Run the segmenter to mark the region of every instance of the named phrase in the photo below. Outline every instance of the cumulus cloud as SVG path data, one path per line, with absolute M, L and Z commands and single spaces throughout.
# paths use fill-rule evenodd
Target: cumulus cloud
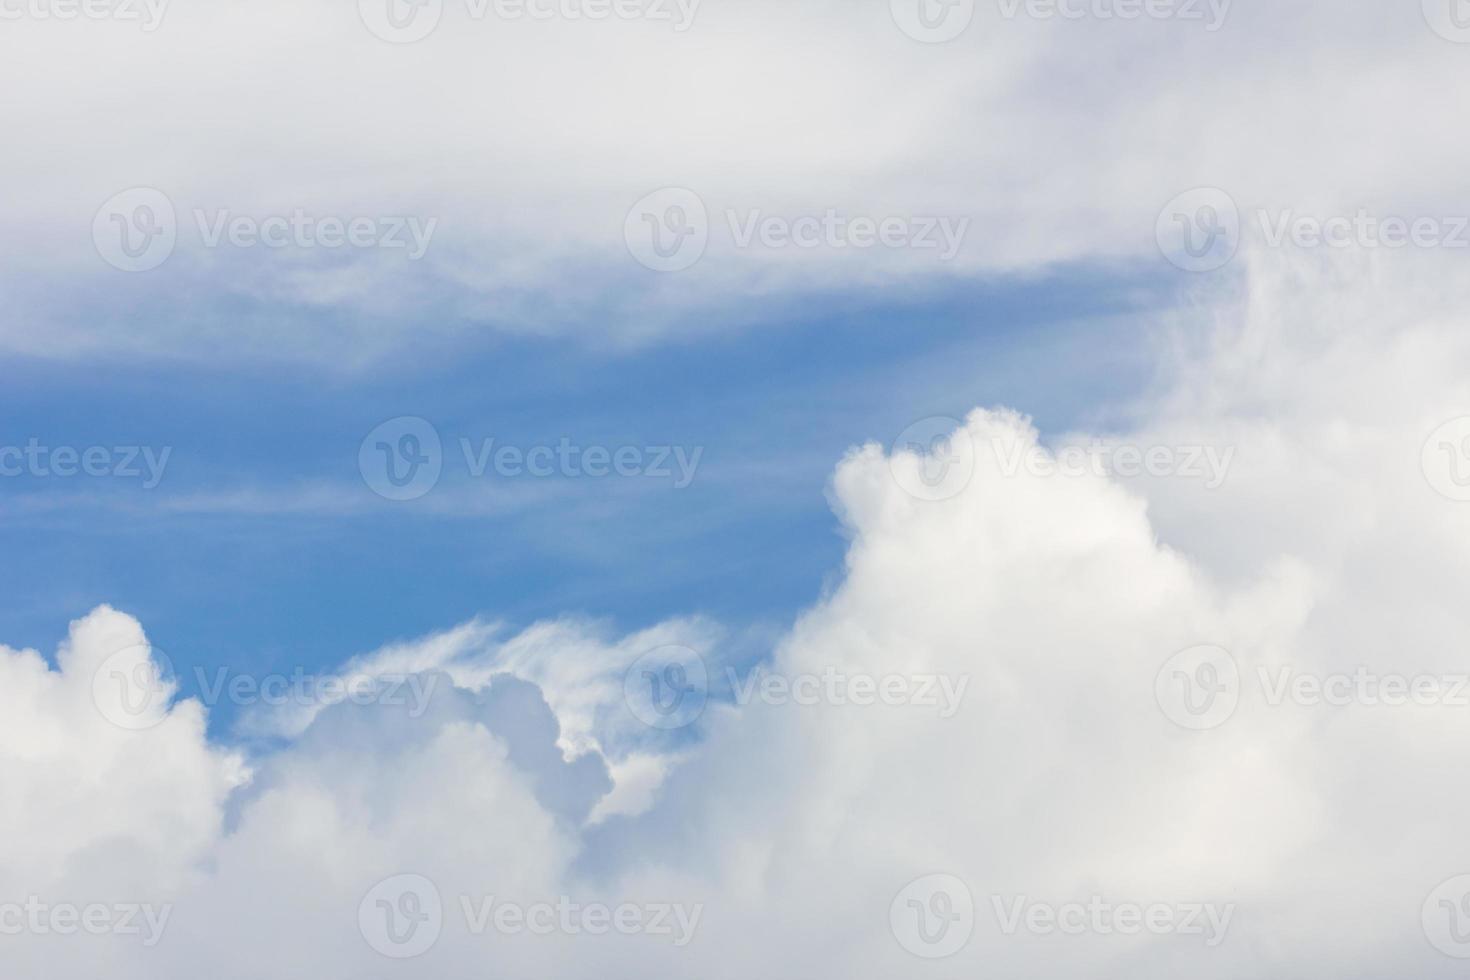
M 199 704 L 159 701 L 121 719 L 94 678 L 139 665 L 148 652 L 138 623 L 104 608 L 75 624 L 53 667 L 33 651 L 0 650 L 5 847 L 0 886 L 11 901 L 168 903 L 173 909 L 163 940 L 146 948 L 135 936 L 15 936 L 18 961 L 55 978 L 90 975 L 105 954 L 110 977 L 405 976 L 659 975 L 1034 976 L 1038 964 L 1063 977 L 1456 975 L 1458 876 L 1469 867 L 1455 748 L 1465 736 L 1464 590 L 1470 535 L 1457 419 L 1466 416 L 1462 289 L 1445 257 L 1245 254 L 1246 289 L 1202 297 L 1206 342 L 1162 348 L 1160 386 L 1098 432 L 1044 435 L 1015 409 L 980 409 L 927 448 L 860 446 L 835 469 L 831 496 L 851 538 L 842 581 L 798 620 L 761 666 L 788 689 L 751 687 L 711 624 L 673 621 L 627 637 L 568 619 L 512 634 L 480 621 L 344 664 L 343 677 L 415 672 L 446 679 L 424 712 L 373 703 L 254 720 L 287 742 L 250 760 L 208 740 Z M 686 647 L 705 652 L 711 701 L 693 725 L 667 731 L 645 726 L 624 694 L 623 675 L 650 649 Z M 1053 460 L 1094 436 L 1114 448 L 1235 447 L 1225 478 L 1214 487 L 1178 466 L 1112 470 L 1012 465 L 1037 449 Z M 596 935 L 576 916 L 543 935 L 481 913 L 500 903 L 534 919 L 537 904 L 624 909 L 639 929 Z M 948 715 L 916 696 L 921 679 L 965 679 L 964 696 Z M 860 704 L 859 679 L 912 681 L 907 695 Z M 425 949 L 399 946 L 388 924 L 432 923 Z M 1126 927 L 1099 910 L 1131 906 L 1160 928 Z M 789 696 L 804 676 L 835 687 L 809 701 Z M 647 928 L 657 907 L 688 930 Z

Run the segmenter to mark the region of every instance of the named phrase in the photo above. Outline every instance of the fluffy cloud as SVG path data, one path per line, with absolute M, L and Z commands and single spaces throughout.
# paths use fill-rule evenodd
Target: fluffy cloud
M 674 621 L 622 639 L 588 623 L 545 623 L 513 637 L 479 621 L 344 665 L 346 677 L 420 671 L 443 678 L 427 711 L 346 703 L 300 717 L 257 718 L 287 743 L 250 761 L 207 740 L 199 704 L 151 704 L 140 725 L 96 709 L 98 670 L 136 668 L 146 648 L 138 623 L 105 608 L 76 623 L 53 668 L 34 652 L 0 650 L 5 901 L 166 903 L 173 909 L 163 940 L 147 948 L 135 937 L 13 936 L 18 963 L 56 978 L 91 975 L 105 954 L 110 977 L 299 977 L 678 974 L 1030 976 L 1039 962 L 1060 976 L 1455 975 L 1457 885 L 1434 889 L 1470 866 L 1456 748 L 1467 737 L 1463 598 L 1470 567 L 1470 520 L 1454 419 L 1467 415 L 1462 290 L 1446 257 L 1250 253 L 1245 291 L 1203 297 L 1208 341 L 1163 349 L 1161 385 L 1109 429 L 1044 438 L 1014 410 L 977 410 L 926 459 L 907 446 L 856 448 L 834 473 L 832 497 L 852 539 L 842 583 L 798 620 L 762 665 L 775 678 L 965 678 L 964 697 L 948 715 L 925 702 L 855 703 L 856 686 L 803 703 L 773 695 L 732 703 L 749 680 L 710 624 Z M 623 699 L 622 676 L 649 648 L 700 648 L 713 697 L 694 726 L 644 730 Z M 682 909 L 690 933 L 574 929 L 472 928 L 489 898 L 526 912 L 537 904 Z M 1015 460 L 1054 459 L 1095 436 L 1108 447 L 1235 450 L 1216 487 L 1180 467 L 1051 468 Z M 384 916 L 428 915 L 427 893 L 403 882 L 430 882 L 442 908 L 434 945 L 413 959 L 385 959 Z M 1201 930 L 1119 931 L 1108 910 L 1131 903 Z M 941 960 L 919 932 L 947 917 L 962 945 Z M 1047 908 L 1082 932 L 1046 931 Z M 1392 694 L 1395 676 L 1430 702 Z M 925 883 L 949 875 L 939 901 Z

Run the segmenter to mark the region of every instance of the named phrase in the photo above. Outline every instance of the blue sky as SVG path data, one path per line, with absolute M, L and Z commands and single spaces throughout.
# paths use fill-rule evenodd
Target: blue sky
M 152 642 L 171 655 L 190 694 L 196 667 L 256 671 L 328 668 L 394 639 L 418 636 L 481 615 L 518 626 L 563 613 L 605 618 L 622 630 L 698 613 L 761 640 L 789 622 L 840 569 L 845 543 L 823 492 L 833 467 L 847 449 L 865 441 L 889 442 L 916 418 L 963 414 L 974 405 L 1018 406 L 1049 432 L 1093 419 L 1146 381 L 1152 354 L 1136 313 L 1164 303 L 1177 280 L 1148 272 L 1128 278 L 1073 272 L 1029 282 L 996 281 L 835 317 L 786 317 L 761 327 L 639 347 L 579 344 L 563 339 L 491 339 L 452 356 L 413 350 L 358 371 L 222 363 L 20 363 L 0 399 L 15 445 L 34 435 L 44 445 L 173 447 L 160 486 L 146 491 L 139 481 L 23 476 L 5 479 L 0 548 L 28 559 L 4 565 L 0 632 L 11 644 L 53 650 L 68 619 L 105 601 L 148 622 Z M 691 485 L 676 490 L 669 479 L 469 476 L 459 438 L 507 443 L 704 447 Z M 445 473 L 433 491 L 416 501 L 385 501 L 370 493 L 357 468 L 357 447 L 377 423 L 400 414 L 428 418 L 444 439 Z M 233 721 L 227 702 L 210 716 L 216 729 Z

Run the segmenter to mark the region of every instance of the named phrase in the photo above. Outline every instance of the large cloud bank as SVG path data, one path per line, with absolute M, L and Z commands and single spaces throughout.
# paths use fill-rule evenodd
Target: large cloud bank
M 6 0 L 0 43 L 0 85 L 25 94 L 0 106 L 0 128 L 12 136 L 0 173 L 11 193 L 0 235 L 0 288 L 9 298 L 0 347 L 54 357 L 115 350 L 361 361 L 414 341 L 513 331 L 628 341 L 777 319 L 799 297 L 941 288 L 975 275 L 1025 274 L 1071 262 L 1152 263 L 1165 274 L 1153 237 L 1164 204 L 1191 187 L 1221 187 L 1246 208 L 1292 208 L 1314 214 L 1446 214 L 1466 198 L 1465 133 L 1457 123 L 1467 70 L 1465 49 L 1435 31 L 1419 4 L 1273 2 L 1081 0 L 941 4 L 938 0 L 702 0 L 682 31 L 674 0 L 630 0 L 671 18 L 534 18 L 515 0 L 163 3 L 155 30 L 145 29 L 142 0 L 100 0 L 87 8 L 131 11 L 141 18 L 52 16 L 70 0 Z M 704 259 L 680 272 L 657 272 L 635 260 L 624 230 L 648 230 L 634 204 L 663 187 L 693 191 L 707 215 Z M 436 31 L 412 44 L 388 43 L 367 26 L 389 7 L 440 11 Z M 975 8 L 965 30 L 944 43 L 923 43 L 902 28 L 920 2 L 934 10 Z M 165 207 L 175 215 L 166 263 L 131 273 L 118 236 L 162 228 Z M 832 211 L 844 221 L 900 219 L 890 236 L 844 234 L 782 227 Z M 346 233 L 280 226 L 300 212 L 304 221 L 418 219 L 419 230 L 373 224 L 347 245 Z M 671 236 L 693 213 L 656 211 Z M 944 218 L 957 241 L 917 226 Z M 541 11 L 582 4 L 528 0 Z
M 338 704 L 319 711 L 262 713 L 249 723 L 284 743 L 247 753 L 208 741 L 200 704 L 176 700 L 118 712 L 145 649 L 139 624 L 105 607 L 77 621 L 53 665 L 32 651 L 0 650 L 0 905 L 147 906 L 163 928 L 76 930 L 10 928 L 24 911 L 0 912 L 8 969 L 23 976 L 132 978 L 668 976 L 1449 977 L 1463 973 L 1467 792 L 1459 748 L 1470 742 L 1464 594 L 1470 581 L 1469 429 L 1444 425 L 1470 414 L 1463 293 L 1445 256 L 1247 254 L 1245 289 L 1204 298 L 1207 342 L 1165 348 L 1159 385 L 1109 431 L 1044 439 L 1014 410 L 978 410 L 937 442 L 856 449 L 835 470 L 831 497 L 852 538 L 843 580 L 772 649 L 761 669 L 791 686 L 746 699 L 750 677 L 709 623 L 675 621 L 627 638 L 568 620 L 509 637 L 480 622 L 344 664 L 344 678 L 437 677 L 426 704 Z M 709 695 L 698 717 L 659 697 L 657 683 Z M 1184 462 L 1209 448 L 1229 465 L 1218 481 Z

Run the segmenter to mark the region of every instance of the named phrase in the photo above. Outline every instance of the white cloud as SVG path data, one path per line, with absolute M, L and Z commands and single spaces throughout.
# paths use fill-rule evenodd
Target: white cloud
M 860 447 L 836 469 L 832 493 L 852 538 L 843 582 L 796 623 L 767 664 L 777 674 L 968 675 L 968 696 L 952 719 L 904 706 L 751 704 L 707 709 L 697 742 L 639 730 L 621 704 L 620 675 L 647 648 L 674 642 L 707 648 L 718 677 L 720 636 L 708 624 L 672 622 L 627 638 L 567 620 L 508 636 L 480 621 L 347 664 L 344 675 L 444 669 L 454 682 L 421 718 L 387 707 L 342 706 L 284 723 L 294 736 L 284 750 L 257 759 L 247 788 L 239 758 L 206 742 L 199 706 L 183 701 L 140 732 L 99 721 L 91 702 L 91 675 L 110 651 L 142 642 L 136 622 L 106 609 L 78 622 L 54 672 L 33 652 L 0 651 L 5 846 L 0 895 L 110 901 L 129 888 L 176 905 L 165 939 L 149 951 L 121 936 L 90 942 L 21 936 L 18 961 L 59 978 L 88 975 L 105 952 L 111 976 L 319 977 L 500 975 L 673 974 L 1028 976 L 1043 962 L 1054 976 L 1457 976 L 1433 890 L 1470 866 L 1458 748 L 1469 733 L 1464 706 L 1271 702 L 1269 679 L 1285 668 L 1317 678 L 1370 672 L 1444 678 L 1466 673 L 1464 595 L 1470 564 L 1470 513 L 1421 471 L 1421 449 L 1439 424 L 1470 411 L 1464 390 L 1463 288 L 1446 256 L 1261 256 L 1247 253 L 1248 290 L 1209 300 L 1210 338 L 1166 364 L 1167 383 L 1133 409 L 1134 423 L 1106 434 L 1141 446 L 1228 443 L 1238 448 L 1226 481 L 1212 490 L 1191 479 L 1006 473 L 993 449 L 1039 438 L 1024 418 L 1008 410 L 975 411 L 957 436 L 976 448 L 964 491 L 925 501 L 902 488 L 916 459 Z M 494 895 L 500 901 L 701 905 L 696 938 L 682 949 L 660 935 L 471 935 L 457 900 Z M 1230 907 L 1224 940 L 1210 948 L 1199 935 L 1004 933 L 994 903 L 1085 903 Z M 358 934 L 358 906 L 378 880 L 407 872 L 433 880 L 447 909 L 441 937 L 423 957 L 391 964 Z M 952 958 L 920 962 L 889 929 L 890 907 L 906 884 L 937 873 L 964 881 L 974 902 L 973 936 Z M 1227 720 L 1198 732 L 1177 725 L 1159 703 L 1158 673 L 1175 653 L 1204 643 L 1225 649 L 1239 672 L 1238 702 Z
M 1001 6 L 980 5 L 973 26 L 947 45 L 918 44 L 898 29 L 886 3 L 704 3 L 685 33 L 662 23 L 475 20 L 450 0 L 440 29 L 419 44 L 391 46 L 368 33 L 352 4 L 173 4 L 152 34 L 122 24 L 16 19 L 0 39 L 0 83 L 27 94 L 0 107 L 0 125 L 17 138 L 0 164 L 0 180 L 15 190 L 0 240 L 13 312 L 0 335 L 5 348 L 56 356 L 119 349 L 363 363 L 400 347 L 407 335 L 571 332 L 586 340 L 628 342 L 773 319 L 785 301 L 811 293 L 943 284 L 974 275 L 1035 273 L 1062 262 L 1136 262 L 1169 274 L 1152 241 L 1158 211 L 1175 194 L 1204 184 L 1228 190 L 1243 210 L 1292 208 L 1319 213 L 1453 214 L 1467 192 L 1456 96 L 1466 81 L 1464 51 L 1431 31 L 1416 4 L 1338 3 L 1328 16 L 1310 3 L 1234 4 L 1217 32 L 1187 20 L 1087 21 L 1004 17 Z M 289 217 L 298 207 L 311 217 L 435 216 L 441 221 L 421 262 L 386 249 L 203 248 L 193 213 Z M 921 248 L 735 248 L 729 219 L 822 217 L 830 207 L 848 217 L 969 218 L 962 250 L 950 263 Z M 112 195 L 135 185 L 166 190 L 180 217 L 178 247 L 166 266 L 131 275 L 106 266 L 90 240 L 94 214 Z M 709 254 L 687 273 L 655 274 L 633 262 L 622 235 L 631 205 L 667 185 L 696 190 L 711 215 Z

